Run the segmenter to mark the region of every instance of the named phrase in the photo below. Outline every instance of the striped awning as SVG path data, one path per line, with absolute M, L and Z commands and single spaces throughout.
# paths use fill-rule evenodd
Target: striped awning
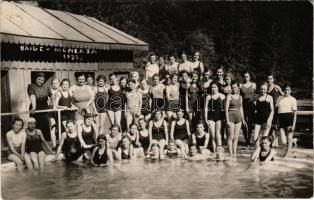
M 115 28 L 100 21 L 95 18 L 71 13 L 63 11 L 51 10 L 29 5 L 22 4 L 14 2 L 7 2 L 5 1 L 0 3 L 0 24 L 1 42 L 6 42 L 20 44 L 42 45 L 75 48 L 85 48 L 111 50 L 148 50 L 148 44 Z

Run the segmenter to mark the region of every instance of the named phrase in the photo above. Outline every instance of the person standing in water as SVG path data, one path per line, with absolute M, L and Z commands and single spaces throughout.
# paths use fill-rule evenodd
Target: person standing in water
M 249 148 L 250 144 L 251 136 L 253 127 L 255 106 L 253 102 L 253 99 L 256 94 L 256 85 L 255 83 L 251 81 L 251 76 L 249 72 L 245 72 L 243 75 L 244 79 L 245 80 L 243 84 L 240 84 L 240 94 L 242 95 L 243 101 L 244 120 L 246 121 L 247 125 L 247 127 L 242 126 L 242 129 L 246 144 Z
M 97 137 L 97 147 L 95 147 L 93 151 L 91 160 L 91 164 L 96 167 L 106 166 L 112 163 L 113 163 L 112 154 L 110 149 L 107 145 L 107 141 L 106 136 L 105 134 L 102 134 Z
M 246 127 L 246 122 L 244 121 L 243 110 L 242 102 L 242 98 L 239 94 L 239 85 L 237 82 L 233 82 L 231 83 L 232 93 L 227 96 L 226 101 L 226 106 L 225 110 L 226 114 L 226 120 L 228 135 L 228 144 L 229 152 L 231 156 L 236 157 L 237 148 L 239 132 L 240 132 L 242 124 Z
M 106 87 L 105 88 L 106 78 L 104 75 L 99 75 L 97 78 L 97 83 L 96 92 L 94 100 L 95 108 L 97 114 L 96 119 L 96 124 L 98 128 L 98 132 L 101 134 L 104 134 L 105 128 L 105 122 L 107 119 L 106 105 L 108 101 L 108 91 Z
M 129 85 L 130 91 L 126 92 L 126 108 L 125 110 L 126 114 L 127 128 L 129 128 L 131 124 L 137 122 L 138 119 L 141 113 L 142 103 L 142 93 L 138 89 L 136 86 L 136 82 L 134 80 L 130 80 L 129 83 Z
M 263 136 L 260 144 L 256 149 L 252 155 L 251 160 L 256 162 L 257 161 L 264 162 L 273 161 L 276 153 L 274 149 L 272 148 L 271 144 L 272 142 L 270 136 Z
M 287 140 L 286 135 L 288 136 L 288 144 L 286 153 L 285 157 L 289 157 L 291 153 L 292 145 L 293 134 L 295 129 L 297 114 L 297 100 L 292 96 L 291 95 L 291 88 L 289 84 L 284 85 L 284 96 L 280 96 L 277 101 L 276 105 L 278 112 L 279 125 L 282 141 L 283 144 L 287 144 Z
M 50 91 L 51 95 L 49 98 L 49 109 L 54 108 L 54 107 L 56 100 L 57 94 L 60 90 L 60 83 L 58 78 L 53 78 L 52 83 L 51 81 L 51 86 Z M 57 116 L 56 112 L 51 112 L 49 113 L 50 127 L 50 133 L 52 145 L 53 150 L 54 149 L 56 149 L 56 122 Z

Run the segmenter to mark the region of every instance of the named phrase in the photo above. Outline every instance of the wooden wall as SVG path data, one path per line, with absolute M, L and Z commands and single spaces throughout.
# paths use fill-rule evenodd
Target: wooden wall
M 115 71 L 124 71 L 126 72 L 133 69 L 133 63 L 50 63 L 28 62 L 1 62 L 1 69 L 8 70 L 9 82 L 9 90 L 11 98 L 11 107 L 12 112 L 21 112 L 29 110 L 30 101 L 29 97 L 27 93 L 27 88 L 31 81 L 31 71 L 40 71 L 55 72 L 55 77 L 59 78 L 59 80 L 66 78 L 70 79 L 71 85 L 76 83 L 75 75 L 74 77 L 75 72 L 95 72 L 95 77 L 101 74 L 106 76 L 108 81 L 108 75 Z M 27 119 L 29 115 L 21 115 L 22 119 Z

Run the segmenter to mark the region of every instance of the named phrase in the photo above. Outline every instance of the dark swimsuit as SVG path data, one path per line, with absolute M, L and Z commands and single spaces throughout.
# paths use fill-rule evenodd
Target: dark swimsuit
M 82 137 L 85 143 L 86 144 L 88 145 L 93 144 L 95 143 L 93 137 L 94 133 L 94 129 L 92 125 L 91 127 L 91 130 L 89 132 L 85 131 L 83 127 L 82 128 Z
M 107 147 L 106 149 L 102 155 L 99 154 L 99 149 L 101 148 L 98 148 L 95 152 L 93 159 L 93 161 L 96 165 L 107 164 L 108 159 L 107 154 Z
M 37 131 L 38 129 L 35 130 L 35 134 L 33 135 L 29 135 L 29 133 L 27 129 L 24 130 L 27 132 L 26 141 L 26 152 L 29 153 L 33 152 L 38 153 L 42 151 L 43 151 L 42 141 Z
M 149 92 L 147 93 L 142 93 L 142 105 L 141 112 L 143 115 L 147 115 L 151 113 L 150 101 L 151 97 L 151 93 Z
M 244 115 L 246 119 L 247 122 L 251 123 L 254 117 L 254 114 L 255 106 L 252 99 L 253 99 L 254 93 L 255 91 L 252 85 L 252 84 L 247 88 L 243 86 L 241 88 L 241 92 L 243 103 L 243 109 Z
M 75 138 L 70 138 L 67 134 L 67 136 L 64 142 L 64 148 L 65 162 L 69 163 L 70 162 L 77 160 L 82 154 L 82 150 L 80 142 L 77 135 Z
M 190 113 L 192 113 L 196 111 L 199 111 L 200 99 L 200 95 L 199 97 L 200 91 L 200 90 L 197 84 L 193 86 L 192 87 L 192 83 L 188 89 L 188 108 Z
M 267 155 L 265 156 L 262 155 L 262 149 L 259 154 L 259 160 L 261 161 L 265 161 L 270 154 L 270 149 Z M 272 161 L 275 159 L 273 158 L 270 160 Z
M 194 134 L 196 142 L 197 150 L 198 148 L 198 151 L 200 146 L 204 146 L 206 138 L 206 134 L 204 134 L 204 136 L 200 138 L 195 134 Z
M 266 101 L 267 97 L 267 94 L 264 101 L 260 101 L 259 98 L 256 102 L 256 114 L 255 121 L 256 119 L 256 124 L 261 125 L 265 124 L 267 121 L 269 117 L 271 111 L 270 106 L 270 102 L 268 102 Z
M 180 125 L 176 122 L 174 129 L 174 139 L 177 140 L 177 139 L 182 140 L 188 139 L 187 130 L 186 121 L 186 119 L 182 125 Z
M 60 106 L 64 106 L 68 108 L 71 108 L 73 100 L 73 99 L 70 95 L 69 90 L 68 92 L 68 96 L 66 99 L 61 91 L 60 90 L 61 96 L 62 97 L 60 97 L 58 105 Z M 73 111 L 66 110 L 68 111 L 62 111 L 61 114 L 61 121 L 74 120 L 75 118 L 75 112 Z
M 159 127 L 156 127 L 154 123 L 155 122 L 151 122 L 153 123 L 152 130 L 152 139 L 154 139 L 158 141 L 163 140 L 161 139 L 165 139 L 164 124 L 162 123 L 163 124 Z
M 98 113 L 105 113 L 106 111 L 106 107 L 105 109 L 108 99 L 108 94 L 105 90 L 102 92 L 99 91 L 98 86 L 97 88 L 97 92 L 95 96 L 95 106 Z
M 121 89 L 117 90 L 119 91 L 114 91 L 111 87 L 108 91 L 108 96 L 107 107 L 106 105 L 107 110 L 115 112 L 120 111 L 123 109 L 124 109 L 125 95 Z
M 241 101 L 241 97 L 239 96 L 238 95 L 238 99 L 233 98 L 231 94 L 230 99 L 230 103 L 228 113 L 229 117 L 229 121 L 235 124 L 237 124 L 241 122 L 242 122 L 242 116 L 240 110 L 240 109 L 242 105 Z
M 210 120 L 216 122 L 225 118 L 224 115 L 224 100 L 222 100 L 220 96 L 216 99 L 213 99 L 211 96 L 210 103 L 208 105 L 208 120 Z
M 268 93 L 271 97 L 272 95 L 274 108 L 277 108 L 275 106 L 275 105 L 280 95 L 280 93 L 275 90 L 275 85 L 272 90 L 266 93 Z M 279 110 L 275 109 L 274 112 L 272 123 L 273 125 L 277 125 L 278 123 L 278 111 Z
M 147 150 L 149 146 L 150 142 L 149 141 L 149 134 L 147 137 L 143 137 L 139 132 L 139 142 L 140 142 L 142 147 L 143 147 L 144 150 Z

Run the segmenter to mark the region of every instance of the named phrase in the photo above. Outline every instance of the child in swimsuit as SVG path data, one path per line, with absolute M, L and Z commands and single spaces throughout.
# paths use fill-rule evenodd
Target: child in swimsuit
M 181 151 L 178 149 L 174 139 L 170 139 L 167 149 L 164 151 L 165 155 L 169 158 L 176 158 L 181 156 Z
M 251 159 L 253 160 L 251 161 L 257 161 L 264 162 L 273 161 L 276 153 L 274 149 L 272 148 L 271 143 L 271 139 L 269 136 L 265 136 L 261 138 L 261 143 L 254 152 Z
M 128 92 L 126 92 L 126 115 L 127 127 L 129 127 L 132 123 L 137 122 L 138 119 L 141 113 L 142 101 L 142 95 L 140 91 L 136 88 L 136 83 L 134 80 L 130 80 L 129 83 L 130 91 Z
M 144 152 L 142 146 L 141 148 L 141 143 L 139 141 L 139 137 L 138 128 L 136 124 L 131 124 L 129 128 L 129 133 L 128 131 L 127 135 L 130 139 L 133 146 L 134 156 L 137 157 L 144 157 Z
M 153 144 L 152 144 L 151 148 L 151 152 L 148 154 L 146 158 L 155 159 L 153 160 L 160 159 L 160 148 L 158 144 L 159 143 L 155 143 Z
M 131 139 L 127 136 L 125 136 L 122 138 L 121 145 L 118 149 L 118 152 L 120 156 L 121 154 L 121 159 L 124 160 L 129 160 L 134 158 L 134 155 L 133 146 L 131 142 Z
M 111 163 L 113 162 L 112 155 L 110 148 L 108 148 L 107 143 L 107 139 L 105 134 L 102 134 L 97 137 L 97 146 L 93 151 L 91 161 L 92 165 L 96 167 L 102 166 L 106 166 Z
M 122 135 L 119 131 L 119 127 L 117 125 L 113 125 L 110 129 L 111 130 L 110 134 L 106 134 L 108 146 L 110 149 L 112 153 L 112 157 L 115 159 L 120 160 L 121 158 L 121 154 L 118 153 L 119 144 L 120 144 L 122 139 Z

